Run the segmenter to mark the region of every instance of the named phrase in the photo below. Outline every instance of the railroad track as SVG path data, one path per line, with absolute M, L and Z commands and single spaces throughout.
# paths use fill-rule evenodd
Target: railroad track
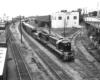
M 51 63 L 50 65 L 48 65 L 50 67 L 50 65 L 52 66 L 52 65 L 54 65 L 54 64 L 52 64 L 53 62 L 48 61 L 48 58 L 51 58 L 43 55 L 41 56 L 41 54 L 45 54 L 42 52 L 41 51 L 37 50 L 38 49 L 30 44 L 35 49 L 36 48 L 36 50 L 34 50 L 36 54 L 37 53 L 39 55 L 39 57 L 43 59 L 44 63 L 48 64 L 47 63 Z M 81 66 L 73 62 L 73 63 L 69 64 L 71 68 L 72 68 L 77 71 L 76 67 L 80 68 L 82 70 L 83 70 L 82 67 L 80 67 Z M 89 79 L 89 77 L 87 76 L 87 74 L 84 74 L 85 73 L 79 72 L 79 74 L 85 79 L 87 79 L 88 78 Z M 77 31 L 77 32 L 70 36 L 71 40 L 73 42 L 73 39 L 80 31 Z M 63 64 L 64 66 L 66 66 L 66 64 Z M 56 71 L 56 72 L 61 72 L 61 71 Z M 59 60 L 60 62 L 62 62 Z M 54 73 L 54 71 L 53 72 Z M 46 61 L 45 61 L 46 60 Z M 61 63 L 62 64 L 62 63 Z M 56 70 L 56 69 L 55 69 Z M 59 70 L 59 69 L 58 70 Z M 66 72 L 65 72 L 66 73 Z M 57 76 L 57 75 L 56 76 Z M 65 79 L 64 80 L 65 80 Z
M 86 57 L 84 55 L 80 54 L 82 52 L 78 50 L 78 48 L 77 47 L 75 47 L 76 51 L 78 52 L 77 54 L 79 54 L 79 55 L 77 55 L 77 57 L 76 58 L 78 58 L 79 60 L 83 62 L 82 64 L 84 64 L 85 66 L 84 66 L 86 68 L 82 69 L 83 68 L 83 66 L 75 62 L 71 64 L 69 64 L 71 68 L 72 67 L 73 69 L 77 70 L 82 77 L 83 79 L 87 79 L 87 80 L 96 80 L 98 78 L 99 74 L 98 75 L 97 78 L 96 77 L 95 78 L 93 74 L 91 74 L 91 72 L 90 72 L 90 68 L 93 69 L 92 71 L 94 70 L 95 72 L 96 70 L 93 67 L 91 68 L 90 63 L 89 62 L 87 62 Z M 82 71 L 80 71 L 75 68 L 75 67 L 80 68 L 80 70 L 82 70 Z M 77 33 L 71 37 L 72 40 L 73 38 Z M 87 74 L 84 74 L 84 73 L 87 73 Z M 38 51 L 37 49 L 36 51 Z M 87 67 L 86 65 L 88 65 Z M 82 71 L 84 71 L 82 72 Z M 83 72 L 85 72 L 83 73 Z M 73 41 L 72 41 L 73 42 Z M 38 54 L 38 53 L 37 53 Z M 41 53 L 42 54 L 42 53 Z M 44 58 L 44 57 L 43 58 Z M 91 63 L 92 64 L 92 63 Z M 65 64 L 64 64 L 65 65 Z
M 35 49 L 37 50 L 33 50 L 40 56 L 40 58 L 44 58 L 43 59 L 43 60 L 47 65 L 48 61 L 47 63 L 48 59 L 49 58 L 51 57 L 47 57 L 43 55 L 43 57 L 41 57 L 41 53 L 42 54 L 44 54 L 44 53 L 40 51 L 40 53 L 37 49 L 36 46 L 32 46 L 32 44 L 29 44 Z M 77 32 L 70 36 L 71 40 L 75 37 L 75 34 L 76 36 L 79 32 L 78 30 Z M 83 75 L 81 76 L 85 76 L 86 79 L 88 77 L 84 74 L 81 73 L 81 72 L 79 73 Z M 63 63 L 59 60 L 61 63 L 62 65 L 67 66 L 64 64 L 62 64 Z M 75 65 L 71 68 L 74 68 L 76 70 L 74 67 L 76 64 L 72 63 Z M 52 64 L 49 65 L 51 65 L 53 64 L 50 62 L 48 62 Z M 76 66 L 79 67 L 79 65 Z M 60 70 L 59 72 L 61 72 Z M 30 42 L 30 41 L 29 40 L 29 42 Z M 47 59 L 44 59 L 45 58 Z M 45 60 L 47 61 L 44 61 Z M 57 72 L 58 72 L 58 71 L 57 70 Z
M 88 79 L 88 80 L 94 80 L 98 78 L 93 77 L 93 74 L 91 74 L 88 68 L 91 68 L 91 66 L 87 68 L 86 66 L 84 66 L 85 68 L 83 69 L 83 65 L 80 66 L 81 65 L 75 62 L 73 62 L 73 63 L 69 64 L 70 67 L 72 67 L 73 69 L 79 72 L 79 74 L 81 75 L 82 79 L 85 79 L 85 80 Z M 79 53 L 80 51 L 79 50 L 76 50 L 78 53 L 77 54 L 80 54 L 76 58 L 79 58 L 80 61 L 82 59 L 84 61 L 85 64 L 84 65 L 90 65 L 86 60 L 85 56 L 82 55 L 82 54 Z M 77 35 L 78 32 L 75 33 L 74 35 L 72 35 L 71 39 L 73 39 L 75 35 Z M 80 70 L 76 69 L 76 67 L 79 68 Z M 40 56 L 41 54 L 44 54 L 40 52 Z M 67 66 L 65 64 L 62 65 Z M 74 41 L 72 40 L 72 42 Z M 78 48 L 76 47 L 76 49 Z M 36 52 L 37 54 L 39 54 Z M 38 51 L 38 50 L 35 50 Z M 45 56 L 43 57 L 44 58 Z M 79 51 L 79 52 L 78 51 Z M 45 59 L 46 60 L 46 59 Z M 67 65 L 68 65 L 68 64 Z M 93 69 L 93 68 L 92 69 Z
M 83 68 L 82 64 L 80 67 L 80 64 L 75 63 L 77 62 L 64 63 L 63 63 L 58 59 L 60 63 L 64 66 L 64 69 L 67 69 L 66 65 L 67 67 L 69 64 L 70 68 L 71 68 L 75 70 L 76 71 L 78 71 L 78 75 L 79 75 L 83 78 L 79 79 L 76 80 L 80 80 L 87 79 L 89 80 L 94 79 L 90 77 L 92 77 L 89 73 L 88 75 L 89 71 L 87 71 L 84 69 Z M 70 36 L 72 43 L 74 43 L 75 39 L 74 38 L 82 31 L 77 31 L 77 32 Z M 73 47 L 73 44 L 72 45 Z M 84 73 L 83 74 L 83 72 L 84 72 Z
M 99 62 L 100 62 L 100 57 L 99 53 L 95 53 L 91 51 L 93 49 L 89 49 L 87 46 L 87 45 L 84 44 L 83 40 L 81 40 L 82 45 L 83 45 L 88 52 Z
M 81 47 L 79 46 L 78 46 L 80 39 L 79 37 L 74 43 L 75 43 L 75 47 L 77 48 L 75 48 L 77 52 L 76 57 L 78 59 L 82 62 L 83 66 L 82 65 L 80 66 L 84 68 L 84 71 L 86 71 L 88 80 L 95 80 L 100 79 L 100 75 L 99 77 L 100 73 L 100 72 L 98 72 L 97 68 L 94 66 L 92 62 L 88 61 L 86 57 L 85 58 L 85 54 L 84 56 L 82 52 L 78 47 Z M 79 63 L 74 63 L 77 64 Z
M 62 63 L 59 59 L 59 62 L 63 65 L 64 69 L 68 69 L 68 67 L 66 66 L 68 66 L 76 71 L 78 71 L 78 76 L 82 77 L 78 79 L 74 79 L 77 80 L 81 80 L 86 79 L 91 80 L 92 79 L 90 75 L 88 73 L 90 72 L 86 71 L 85 72 L 85 68 L 84 70 L 82 65 L 80 66 L 81 65 L 77 63 L 79 62 L 74 62 L 76 61 L 72 62 Z M 72 45 L 72 46 L 76 46 L 74 45 L 75 37 L 82 31 L 77 31 L 77 32 L 70 36 L 71 37 Z M 74 48 L 73 47 L 73 49 L 74 49 Z M 83 72 L 84 72 L 84 73 L 83 74 Z
M 84 71 L 83 67 L 82 66 L 80 66 L 80 64 L 78 64 L 78 62 L 76 63 L 76 61 L 70 63 L 67 63 L 67 64 L 61 64 L 66 67 L 66 65 L 69 65 L 70 67 L 71 68 L 78 72 L 78 75 L 80 75 L 80 77 L 82 77 L 81 79 L 87 79 L 88 78 L 88 80 L 91 80 L 89 79 L 89 75 L 87 74 L 88 73 L 88 71 Z M 75 45 L 75 40 L 78 35 L 81 35 L 79 33 L 81 32 L 81 30 L 78 31 L 72 35 L 71 36 L 72 47 L 75 51 L 76 52 L 76 50 L 77 49 Z M 76 57 L 76 54 L 75 54 L 75 61 L 77 57 Z M 78 61 L 78 60 L 77 60 Z M 84 72 L 84 73 L 83 73 Z
M 15 39 L 14 39 L 12 34 L 8 28 L 8 35 L 7 35 L 9 38 L 9 45 L 11 46 L 11 50 L 13 54 L 16 66 L 18 71 L 19 79 L 20 80 L 32 80 L 32 79 L 26 65 L 24 61 L 20 51 L 18 47 L 15 42 Z
M 66 73 L 59 65 L 54 62 L 56 61 L 54 61 L 45 53 L 40 49 L 39 48 L 35 43 L 36 42 L 34 42 L 28 38 L 26 33 L 25 32 L 25 31 L 22 32 L 26 34 L 23 34 L 28 42 L 30 42 L 30 45 L 38 56 L 39 56 L 48 67 L 50 70 L 58 80 L 74 80 L 67 74 Z M 41 56 L 41 54 L 42 54 L 42 55 Z
M 77 62 L 72 62 L 62 63 L 59 59 L 59 61 L 64 67 L 64 69 L 68 69 L 67 68 L 66 66 L 70 66 L 70 68 L 75 69 L 73 70 L 78 71 L 78 75 L 80 75 L 80 77 L 83 77 L 75 80 L 84 80 L 82 79 L 86 80 L 85 79 L 91 80 L 92 78 L 90 77 L 93 77 L 88 74 L 89 72 L 84 70 L 82 65 L 80 66 L 81 65 L 77 63 L 79 62 L 75 63 Z M 69 36 L 71 40 L 72 44 L 72 46 L 76 46 L 74 45 L 75 41 L 74 43 L 76 37 L 81 34 L 78 34 L 82 31 L 80 30 L 78 31 L 73 34 Z M 74 49 L 74 48 L 73 47 L 73 49 Z M 83 74 L 83 72 L 84 72 L 84 73 Z

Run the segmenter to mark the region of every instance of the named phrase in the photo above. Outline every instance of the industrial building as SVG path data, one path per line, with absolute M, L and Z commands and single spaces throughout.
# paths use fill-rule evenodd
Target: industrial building
M 64 26 L 67 27 L 79 27 L 79 12 L 58 12 L 54 13 L 50 14 L 52 15 L 40 16 L 36 17 L 35 22 L 36 23 L 37 23 L 39 27 L 51 26 L 51 28 L 63 28 Z
M 97 18 L 100 18 L 100 10 L 98 10 L 97 13 Z
M 79 12 L 65 12 L 67 13 L 63 12 L 59 12 L 51 14 L 51 24 L 52 28 L 61 28 L 65 26 L 66 27 L 79 27 Z

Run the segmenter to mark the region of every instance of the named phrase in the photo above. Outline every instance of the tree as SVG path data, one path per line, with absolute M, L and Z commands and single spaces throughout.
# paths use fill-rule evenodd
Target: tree
M 97 11 L 93 11 L 92 14 L 92 16 L 97 16 Z
M 74 10 L 72 10 L 72 12 L 77 12 Z
M 81 13 L 82 9 L 80 8 L 79 8 L 76 10 L 80 13 L 78 14 L 81 15 Z
M 84 20 L 84 16 L 85 15 L 81 14 L 82 10 L 83 9 L 79 8 L 77 10 L 79 13 L 79 23 L 82 23 Z
M 67 10 L 61 10 L 61 12 L 67 12 Z

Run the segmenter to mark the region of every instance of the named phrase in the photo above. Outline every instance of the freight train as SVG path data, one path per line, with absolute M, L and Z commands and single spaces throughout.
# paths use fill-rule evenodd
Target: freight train
M 60 39 L 53 35 L 49 34 L 49 31 L 45 29 L 38 31 L 37 28 L 34 27 L 30 25 L 28 25 L 24 22 L 22 23 L 23 25 L 23 27 L 26 32 L 32 36 L 32 37 L 40 42 L 41 42 L 46 45 L 46 46 L 54 51 L 58 54 L 60 55 L 60 58 L 61 56 L 63 60 L 74 60 L 74 52 L 71 47 L 71 43 L 70 40 L 61 38 Z

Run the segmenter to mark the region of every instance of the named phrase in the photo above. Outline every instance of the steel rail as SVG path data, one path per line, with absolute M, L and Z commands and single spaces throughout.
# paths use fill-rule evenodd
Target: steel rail
M 82 64 L 84 64 L 87 70 L 86 70 L 88 74 L 88 75 L 86 76 L 91 76 L 89 78 L 87 77 L 88 79 L 89 80 L 93 79 L 93 75 L 91 72 L 92 69 L 93 71 L 92 72 L 96 70 L 93 66 L 93 64 L 89 62 L 83 54 L 81 50 L 79 49 L 77 45 L 78 45 L 77 42 L 78 41 L 80 40 L 76 40 L 76 44 L 74 41 L 75 48 L 76 46 L 77 56 L 76 56 L 81 62 L 82 60 Z M 100 78 L 98 76 L 96 77 L 94 77 L 95 78 Z M 77 35 L 77 37 L 78 37 L 78 36 Z M 90 73 L 89 74 L 89 72 L 90 72 Z
M 56 61 L 54 61 L 44 52 L 31 40 L 28 38 L 28 36 L 25 31 L 23 30 L 22 30 L 24 34 L 25 32 L 25 34 L 22 35 L 26 38 L 26 39 L 29 43 L 30 41 L 30 45 L 38 56 L 39 56 L 48 67 L 50 70 L 55 76 L 58 80 L 74 80 L 67 74 L 66 73 L 59 65 L 54 62 Z
M 32 77 L 31 77 L 29 72 L 23 59 L 21 53 L 18 48 L 14 41 L 15 41 L 12 34 L 8 28 L 8 35 L 10 39 L 9 40 L 10 44 L 14 57 L 15 63 L 17 67 L 18 72 L 20 80 L 32 80 Z

